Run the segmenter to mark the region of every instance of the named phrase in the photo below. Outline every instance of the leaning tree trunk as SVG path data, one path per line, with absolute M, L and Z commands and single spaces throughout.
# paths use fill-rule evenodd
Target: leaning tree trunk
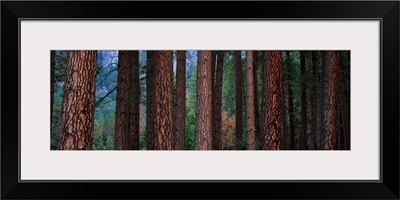
M 306 107 L 307 109 L 306 92 L 306 87 L 305 68 L 305 52 L 301 51 L 300 52 L 300 64 L 301 80 L 300 84 L 301 92 L 301 112 L 300 116 L 301 116 L 300 132 L 298 148 L 300 150 L 306 150 L 306 141 L 307 121 L 307 113 Z
M 155 51 L 154 54 L 155 59 L 154 72 L 154 122 L 155 144 L 155 149 L 160 150 L 174 150 L 173 118 L 173 55 L 173 51 Z
M 211 65 L 212 55 L 211 51 L 198 51 L 198 56 L 197 65 L 198 69 L 197 74 L 197 89 L 196 112 L 195 140 L 195 150 L 212 150 L 212 138 L 211 125 L 212 117 L 211 84 L 212 80 Z
M 215 94 L 213 103 L 214 103 L 213 107 L 215 111 L 214 116 L 213 122 L 214 130 L 212 137 L 213 139 L 213 150 L 222 150 L 222 89 L 223 73 L 224 51 L 219 51 L 217 55 L 218 56 L 217 61 L 216 73 L 215 88 L 214 87 Z
M 288 51 L 285 52 L 287 60 L 287 78 L 289 83 L 288 84 L 288 104 L 289 124 L 289 139 L 288 143 L 289 150 L 294 150 L 295 148 L 295 136 L 294 121 L 294 117 L 293 98 L 293 91 L 291 81 L 292 83 L 292 72 L 291 67 L 289 63 L 291 62 L 290 57 L 290 52 Z
M 154 66 L 154 52 L 152 51 L 147 51 L 147 56 L 146 77 L 146 149 L 149 150 L 154 150 L 155 148 L 155 142 L 154 123 L 154 70 L 153 72 Z
M 177 51 L 177 56 L 176 79 L 176 91 L 175 93 L 176 97 L 175 106 L 175 117 L 174 121 L 175 125 L 175 140 L 176 138 L 175 149 L 178 150 L 185 150 L 185 127 L 186 105 L 186 51 Z
M 53 49 L 50 54 L 50 58 L 51 76 L 51 81 L 50 94 L 51 98 L 50 118 L 50 128 L 52 128 L 52 122 L 54 98 L 54 94 L 55 76 L 55 52 Z
M 266 62 L 264 73 L 265 81 L 266 85 L 264 84 L 262 86 L 266 88 L 262 91 L 264 92 L 262 97 L 265 99 L 266 104 L 263 104 L 262 112 L 263 118 L 261 131 L 266 133 L 264 137 L 264 143 L 261 147 L 265 150 L 279 150 L 280 148 L 281 132 L 283 127 L 282 120 L 282 108 L 283 110 L 282 102 L 283 104 L 282 97 L 282 51 L 267 51 L 265 58 Z
M 67 59 L 68 65 L 66 70 L 63 95 L 63 99 L 61 117 L 60 137 L 58 147 L 59 150 L 90 150 L 92 146 L 94 122 L 94 106 L 96 81 L 95 79 L 96 73 L 97 51 L 68 51 Z
M 313 78 L 312 89 L 310 93 L 311 111 L 311 123 L 310 142 L 310 147 L 309 145 L 310 150 L 315 150 L 317 149 L 316 140 L 317 118 L 317 55 L 315 51 L 312 51 L 312 76 Z
M 242 111 L 243 101 L 242 103 L 243 95 L 243 76 L 241 58 L 241 51 L 235 51 L 235 60 L 236 88 L 236 107 L 235 118 L 236 116 L 235 123 L 235 130 L 236 148 L 239 149 L 242 142 L 242 137 L 243 129 L 242 122 L 243 124 L 242 117 Z
M 255 113 L 254 100 L 254 87 L 255 83 L 253 66 L 254 62 L 253 57 L 253 51 L 246 51 L 246 89 L 247 93 L 246 104 L 246 114 L 247 118 L 246 122 L 247 136 L 247 150 L 254 150 L 256 149 L 255 136 L 255 118 L 254 111 Z
M 339 57 L 339 51 L 327 51 L 325 60 L 326 64 L 325 65 L 326 69 L 323 71 L 325 72 L 324 77 L 324 108 L 323 113 L 324 111 L 324 130 L 325 134 L 324 141 L 324 150 L 334 150 L 336 143 L 336 127 L 338 95 L 338 79 Z

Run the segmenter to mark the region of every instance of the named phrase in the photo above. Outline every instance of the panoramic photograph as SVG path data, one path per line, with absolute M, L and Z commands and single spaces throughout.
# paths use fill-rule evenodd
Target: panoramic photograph
M 266 50 L 50 50 L 50 150 L 133 150 L 137 151 L 156 150 L 284 150 L 288 151 L 315 150 L 350 150 L 350 50 L 290 50 L 286 51 Z

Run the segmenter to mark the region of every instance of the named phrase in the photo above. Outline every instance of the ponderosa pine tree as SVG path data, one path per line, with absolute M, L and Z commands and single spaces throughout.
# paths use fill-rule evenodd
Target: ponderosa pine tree
M 140 97 L 139 74 L 138 51 L 118 51 L 118 66 L 117 89 L 117 93 L 115 117 L 114 150 L 139 150 L 139 101 Z
M 295 137 L 294 118 L 293 98 L 293 91 L 292 84 L 293 80 L 292 77 L 293 77 L 290 63 L 291 63 L 290 51 L 285 51 L 287 62 L 287 67 L 286 65 L 287 70 L 287 74 L 288 84 L 287 89 L 288 87 L 288 105 L 289 125 L 289 129 L 288 136 L 289 134 L 288 144 L 289 150 L 295 150 Z
M 257 70 L 259 63 L 259 56 L 258 51 L 253 51 L 253 59 L 254 61 L 253 66 L 254 84 L 254 88 L 253 86 L 254 92 L 253 91 L 254 99 L 254 110 L 255 128 L 255 132 L 256 138 L 259 138 L 260 127 L 259 118 L 260 120 L 259 114 L 258 97 L 257 80 Z
M 211 68 L 212 52 L 199 50 L 198 52 L 197 67 L 197 90 L 196 94 L 197 98 L 196 103 L 196 115 L 195 138 L 195 150 L 212 150 L 212 121 L 212 102 L 211 100 L 212 96 L 211 89 L 212 75 Z
M 312 150 L 317 150 L 316 139 L 317 119 L 317 52 L 313 51 L 312 52 L 312 88 L 310 93 L 311 113 L 311 123 L 310 142 L 309 149 Z
M 211 100 L 212 114 L 211 127 L 211 131 L 212 135 L 214 135 L 216 131 L 215 132 L 215 127 L 214 120 L 213 120 L 216 114 L 215 106 L 214 108 L 215 102 L 216 91 L 215 88 L 215 79 L 216 65 L 217 55 L 216 51 L 212 51 L 211 64 L 211 93 L 212 95 Z
M 235 51 L 234 54 L 235 60 L 236 88 L 236 107 L 235 118 L 236 116 L 235 123 L 235 132 L 236 148 L 239 149 L 242 142 L 243 128 L 242 123 L 243 123 L 242 119 L 243 109 L 243 76 L 241 58 L 241 51 Z
M 324 148 L 322 149 L 329 150 L 334 150 L 336 143 L 336 125 L 337 113 L 338 91 L 338 71 L 340 58 L 339 51 L 327 51 L 325 56 L 324 81 L 324 104 L 323 108 L 324 116 L 324 121 L 323 125 L 325 134 L 324 141 Z
M 254 111 L 255 113 L 254 98 L 254 87 L 255 83 L 253 66 L 254 62 L 253 57 L 253 51 L 246 51 L 246 89 L 247 93 L 246 100 L 246 113 L 247 121 L 246 119 L 247 146 L 247 150 L 256 150 L 255 133 L 255 118 Z
M 343 71 L 342 62 L 340 62 L 338 67 L 338 76 L 339 82 L 342 87 L 339 88 L 339 96 L 341 115 L 342 123 L 343 127 L 344 141 L 344 149 L 346 150 L 350 150 L 350 128 L 349 113 L 347 107 L 348 104 L 347 103 L 346 98 L 345 91 L 343 87 L 344 86 Z
M 78 51 L 67 51 L 67 66 L 64 83 L 61 119 L 60 135 L 58 147 L 59 150 L 90 150 L 92 147 L 94 120 L 95 91 L 96 83 L 96 73 L 97 51 L 87 51 L 82 50 Z
M 261 132 L 265 133 L 262 145 L 262 149 L 267 150 L 279 150 L 280 148 L 281 132 L 283 127 L 282 120 L 282 108 L 283 110 L 282 102 L 283 104 L 282 97 L 282 51 L 267 51 L 265 55 L 264 62 L 265 63 L 263 73 L 263 77 L 265 78 L 263 86 L 264 88 L 262 97 L 266 103 L 262 105 L 262 116 Z
M 51 103 L 50 110 L 50 128 L 52 125 L 53 112 L 54 98 L 54 94 L 55 76 L 55 53 L 57 53 L 53 50 L 51 50 L 50 56 L 51 78 L 51 83 L 50 92 L 51 100 L 50 105 Z
M 153 73 L 154 65 L 154 52 L 152 51 L 147 51 L 147 56 L 146 77 L 146 149 L 149 150 L 155 150 L 155 142 L 154 123 L 154 71 Z
M 154 56 L 155 62 L 153 70 L 154 74 L 154 122 L 155 144 L 155 150 L 173 150 L 174 148 L 173 118 L 173 51 L 155 51 Z
M 175 149 L 178 150 L 185 150 L 185 128 L 186 106 L 186 51 L 177 51 L 177 61 L 176 74 L 176 78 L 175 97 L 176 95 L 175 104 L 175 110 L 174 108 L 175 115 L 174 119 L 175 127 L 175 140 L 176 138 Z
M 133 61 L 132 78 L 131 82 L 132 90 L 129 96 L 130 108 L 130 127 L 132 136 L 132 140 L 130 141 L 132 144 L 132 149 L 135 150 L 139 150 L 140 134 L 140 107 L 141 87 L 139 78 L 140 76 L 139 53 L 139 51 L 133 51 Z
M 301 97 L 300 95 L 301 109 L 300 115 L 301 120 L 300 124 L 300 133 L 298 147 L 299 150 L 306 150 L 307 146 L 306 136 L 307 126 L 307 109 L 306 90 L 306 84 L 305 65 L 305 53 L 304 51 L 300 51 L 300 72 L 301 74 L 300 83 Z
M 222 150 L 222 91 L 223 73 L 224 55 L 225 55 L 224 51 L 219 51 L 217 55 L 217 65 L 216 70 L 215 85 L 215 89 L 214 87 L 215 94 L 213 104 L 214 102 L 213 108 L 215 112 L 214 111 L 213 127 L 214 125 L 213 131 L 213 150 Z

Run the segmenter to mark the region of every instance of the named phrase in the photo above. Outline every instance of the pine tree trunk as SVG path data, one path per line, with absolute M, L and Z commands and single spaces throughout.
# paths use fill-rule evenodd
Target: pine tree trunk
M 131 70 L 132 76 L 130 87 L 132 87 L 131 91 L 129 95 L 129 99 L 132 101 L 129 101 L 130 105 L 130 115 L 129 117 L 131 134 L 132 136 L 131 144 L 133 150 L 139 150 L 139 143 L 140 137 L 139 139 L 140 131 L 140 107 L 141 87 L 139 78 L 140 74 L 139 55 L 139 51 L 132 51 L 133 57 L 133 69 Z
M 215 128 L 215 123 L 213 119 L 214 119 L 216 114 L 215 99 L 216 94 L 215 85 L 215 77 L 216 67 L 217 53 L 214 51 L 212 51 L 211 64 L 211 95 L 212 93 L 211 101 L 212 113 L 211 128 L 211 132 L 214 137 L 216 131 Z M 214 145 L 214 141 L 213 140 L 212 146 Z
M 51 98 L 50 119 L 50 127 L 52 130 L 52 121 L 53 111 L 54 99 L 54 95 L 55 77 L 55 52 L 53 49 L 50 54 L 50 58 L 51 76 L 51 83 L 50 94 Z
M 198 51 L 197 68 L 198 66 L 197 77 L 197 89 L 196 112 L 196 116 L 195 139 L 195 150 L 212 150 L 212 131 L 211 133 L 212 125 L 212 100 L 211 102 L 212 95 L 211 91 L 212 81 L 211 65 L 212 55 L 211 51 Z
M 282 127 L 281 140 L 281 144 L 280 149 L 283 150 L 287 150 L 288 148 L 288 134 L 287 130 L 286 113 L 286 109 L 285 96 L 287 88 L 284 86 L 282 86 Z
M 154 122 L 154 70 L 153 72 L 154 66 L 154 51 L 147 51 L 147 57 L 146 78 L 146 149 L 149 150 L 154 150 L 155 148 L 155 143 Z
M 326 54 L 325 65 L 326 69 L 323 71 L 325 72 L 324 77 L 324 111 L 323 109 L 324 115 L 324 130 L 325 134 L 324 141 L 324 150 L 334 150 L 336 143 L 336 117 L 337 113 L 338 91 L 338 78 L 339 56 L 339 51 L 327 51 Z
M 176 79 L 176 89 L 175 116 L 174 122 L 175 124 L 175 137 L 176 141 L 175 148 L 177 150 L 185 150 L 185 128 L 186 106 L 186 51 L 177 51 L 177 56 Z
M 282 120 L 282 108 L 283 110 L 282 101 L 282 51 L 268 51 L 265 58 L 266 62 L 264 73 L 266 85 L 263 83 L 264 90 L 263 97 L 266 104 L 263 104 L 262 112 L 263 118 L 262 127 L 261 131 L 266 133 L 262 147 L 265 150 L 279 150 L 280 148 L 281 132 L 283 127 Z
M 310 142 L 310 147 L 309 145 L 310 150 L 315 150 L 317 149 L 316 140 L 317 119 L 317 55 L 315 51 L 312 51 L 312 70 L 313 80 L 312 89 L 310 93 L 311 111 L 311 123 Z
M 349 115 L 348 111 L 347 106 L 348 105 L 346 101 L 345 90 L 342 88 L 340 88 L 339 95 L 340 106 L 342 123 L 343 127 L 344 139 L 344 149 L 346 150 L 350 150 L 350 126 Z M 344 82 L 342 70 L 342 64 L 339 64 L 338 75 L 339 83 L 344 84 Z
M 253 51 L 246 51 L 246 89 L 247 93 L 246 104 L 246 113 L 247 121 L 246 119 L 247 139 L 247 150 L 254 150 L 256 149 L 255 136 L 255 119 L 254 108 L 255 110 L 254 101 L 254 73 L 253 66 L 254 62 L 253 57 Z
M 301 118 L 300 132 L 299 141 L 299 145 L 298 143 L 299 150 L 306 150 L 306 141 L 307 121 L 307 112 L 306 108 L 307 108 L 306 92 L 305 65 L 305 52 L 301 51 L 300 52 L 300 64 L 301 80 L 300 84 L 301 92 Z
M 259 115 L 258 102 L 258 93 L 257 84 L 258 86 L 257 77 L 257 70 L 259 62 L 258 53 L 258 51 L 254 51 L 253 56 L 254 63 L 253 66 L 254 84 L 254 93 L 253 91 L 254 99 L 254 109 L 255 127 L 255 134 L 257 139 L 259 139 L 260 129 L 260 125 L 259 121 L 260 119 Z
M 243 96 L 243 76 L 241 58 L 241 51 L 235 51 L 235 63 L 236 83 L 236 109 L 235 118 L 236 116 L 235 123 L 235 130 L 236 148 L 239 149 L 242 142 L 243 127 L 242 124 L 243 100 L 242 102 Z
M 222 150 L 222 91 L 223 73 L 224 51 L 219 51 L 217 55 L 218 56 L 217 61 L 216 73 L 215 88 L 214 104 L 213 107 L 215 109 L 214 118 L 213 122 L 214 128 L 212 139 L 213 143 L 213 150 Z
M 326 59 L 326 51 L 321 51 L 321 68 L 322 66 L 321 75 L 321 83 L 322 81 L 321 93 L 322 93 L 320 101 L 320 111 L 321 125 L 321 129 L 319 145 L 319 149 L 325 149 L 325 127 L 324 129 L 325 123 L 324 105 L 325 93 L 325 76 L 326 72 L 325 72 L 327 67 L 326 64 L 327 64 Z
M 96 73 L 97 51 L 68 51 L 67 59 L 68 65 L 66 70 L 64 86 L 63 99 L 61 117 L 60 137 L 58 146 L 59 150 L 90 150 L 92 146 L 94 122 L 94 106 L 96 81 L 95 79 Z
M 173 118 L 173 55 L 173 51 L 155 51 L 154 54 L 155 59 L 154 72 L 154 114 L 154 122 L 155 144 L 155 149 L 160 150 L 174 150 Z
M 288 141 L 289 150 L 295 150 L 295 136 L 294 117 L 293 96 L 292 81 L 292 72 L 291 67 L 289 64 L 291 61 L 290 56 L 290 52 L 288 51 L 286 51 L 286 57 L 288 60 L 287 72 L 288 84 L 288 104 L 289 124 L 289 143 Z
M 117 89 L 117 95 L 115 117 L 114 150 L 139 150 L 139 107 L 138 100 L 140 97 L 140 87 L 138 87 L 139 82 L 138 59 L 138 51 L 118 51 L 118 66 Z M 139 98 L 135 97 L 139 95 Z

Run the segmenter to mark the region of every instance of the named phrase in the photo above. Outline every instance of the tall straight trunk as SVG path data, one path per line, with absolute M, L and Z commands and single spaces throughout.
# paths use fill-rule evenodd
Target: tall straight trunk
M 174 121 L 175 125 L 175 137 L 176 141 L 175 148 L 177 150 L 185 150 L 185 127 L 186 105 L 186 51 L 177 51 L 177 56 L 176 79 L 176 90 L 175 95 L 176 93 L 175 110 L 175 117 Z
M 146 149 L 149 150 L 154 150 L 155 148 L 155 143 L 154 122 L 154 73 L 153 68 L 154 70 L 154 51 L 147 51 L 147 57 L 146 78 Z
M 292 72 L 290 64 L 291 60 L 289 51 L 285 51 L 286 57 L 288 61 L 287 64 L 288 64 L 287 69 L 288 86 L 288 104 L 289 124 L 289 136 L 288 144 L 289 150 L 294 150 L 295 148 L 295 137 L 294 118 L 293 98 L 292 80 Z
M 94 124 L 94 114 L 95 92 L 96 81 L 95 79 L 96 73 L 97 51 L 68 51 L 67 58 L 67 66 L 64 85 L 61 118 L 60 137 L 58 147 L 59 150 L 90 150 L 92 147 Z
M 266 133 L 264 137 L 264 143 L 261 147 L 265 150 L 279 150 L 280 148 L 281 132 L 283 127 L 282 120 L 282 108 L 283 110 L 282 101 L 282 51 L 267 51 L 265 59 L 267 59 L 264 72 L 265 81 L 263 93 L 263 97 L 266 104 L 263 104 L 262 112 L 263 118 L 261 131 Z
M 255 134 L 257 139 L 259 139 L 260 129 L 260 125 L 259 121 L 260 119 L 258 105 L 258 97 L 257 80 L 257 70 L 259 63 L 258 51 L 254 51 L 253 56 L 254 63 L 253 65 L 254 83 L 254 93 L 253 91 L 254 99 L 254 109 L 255 127 Z
M 344 141 L 344 149 L 346 150 L 350 150 L 350 125 L 348 108 L 346 99 L 345 90 L 342 88 L 338 88 L 340 89 L 339 93 L 339 97 L 341 114 L 342 123 L 343 127 Z M 338 74 L 338 80 L 340 84 L 344 85 L 344 82 L 342 70 L 342 65 L 343 64 L 339 63 Z
M 213 139 L 213 150 L 222 150 L 222 91 L 223 73 L 224 51 L 219 51 L 218 54 L 216 71 L 215 90 L 214 103 L 213 107 L 215 110 L 213 122 L 214 130 L 212 137 Z
M 211 128 L 212 114 L 212 104 L 211 97 L 212 99 L 211 88 L 212 80 L 211 65 L 212 55 L 211 51 L 198 51 L 197 68 L 197 89 L 196 112 L 195 140 L 195 150 L 212 150 L 212 135 Z
M 307 141 L 306 141 L 307 121 L 307 113 L 306 107 L 307 109 L 306 91 L 306 87 L 305 70 L 305 52 L 301 51 L 300 52 L 300 64 L 301 80 L 300 84 L 301 92 L 301 114 L 300 112 L 301 118 L 300 132 L 298 148 L 300 150 L 306 150 Z
M 333 150 L 336 145 L 336 117 L 337 113 L 338 91 L 338 81 L 339 55 L 339 51 L 326 51 L 325 68 L 326 66 L 324 77 L 325 77 L 324 82 L 324 111 L 323 109 L 324 115 L 324 130 L 325 134 L 324 141 L 324 150 Z
M 141 87 L 139 78 L 140 74 L 139 55 L 139 51 L 132 51 L 133 59 L 133 68 L 131 71 L 132 75 L 131 84 L 132 89 L 129 96 L 130 102 L 129 100 L 130 106 L 130 115 L 129 117 L 131 134 L 132 136 L 131 145 L 133 150 L 139 150 L 139 146 L 140 138 L 139 139 L 140 131 L 140 107 Z
M 50 94 L 51 98 L 50 113 L 50 128 L 52 128 L 52 120 L 53 112 L 54 98 L 54 94 L 55 76 L 55 52 L 53 49 L 50 53 L 50 59 L 51 81 Z
M 259 140 L 260 148 L 262 149 L 265 142 L 264 140 L 266 135 L 266 132 L 263 132 L 262 124 L 264 120 L 264 114 L 262 113 L 265 106 L 266 108 L 267 106 L 266 98 L 263 96 L 266 92 L 265 89 L 266 91 L 267 82 L 265 76 L 266 72 L 266 68 L 267 62 L 268 59 L 266 55 L 266 51 L 261 51 L 261 60 L 260 58 L 261 64 L 261 80 L 262 84 L 261 93 L 261 97 L 260 120 L 260 131 L 257 139 Z
M 281 140 L 281 144 L 280 149 L 283 150 L 287 150 L 288 148 L 288 135 L 287 128 L 286 113 L 286 109 L 285 96 L 287 88 L 284 86 L 282 86 L 282 127 Z
M 215 135 L 216 130 L 215 129 L 215 123 L 213 119 L 214 119 L 216 114 L 215 101 L 216 92 L 215 87 L 215 75 L 216 69 L 217 53 L 214 51 L 212 51 L 211 64 L 211 101 L 212 112 L 211 119 L 212 117 L 211 124 L 211 131 L 212 135 Z M 213 143 L 212 145 L 214 145 L 214 140 Z
M 118 51 L 118 66 L 117 89 L 117 95 L 115 117 L 114 150 L 139 150 L 139 101 L 140 95 L 138 63 L 138 51 Z
M 326 53 L 325 51 L 321 51 L 320 53 L 321 57 L 320 56 L 321 68 L 321 75 L 320 73 L 321 79 L 321 97 L 319 101 L 320 101 L 320 121 L 320 129 L 321 127 L 320 134 L 319 149 L 324 149 L 324 143 L 325 131 L 324 126 L 325 122 L 324 117 L 324 101 L 325 91 L 324 93 L 325 85 L 325 74 L 326 66 L 325 66 L 327 62 L 325 61 L 326 59 Z
M 242 138 L 243 128 L 242 124 L 243 100 L 243 76 L 241 58 L 241 51 L 235 51 L 235 64 L 236 84 L 236 107 L 235 118 L 236 116 L 235 123 L 235 129 L 236 149 L 240 148 L 240 144 L 242 143 Z
M 173 51 L 155 51 L 154 53 L 155 63 L 153 71 L 154 71 L 154 122 L 155 144 L 155 150 L 173 150 L 174 148 L 173 118 Z
M 316 139 L 317 119 L 317 52 L 313 51 L 312 52 L 312 72 L 313 80 L 312 89 L 310 93 L 311 111 L 311 123 L 310 142 L 310 147 L 309 145 L 310 150 L 316 150 L 317 148 Z
M 254 62 L 253 57 L 253 51 L 246 51 L 246 89 L 247 93 L 246 104 L 246 113 L 247 121 L 246 119 L 247 139 L 247 150 L 254 150 L 256 149 L 255 136 L 255 116 L 254 111 L 255 113 L 254 98 L 254 87 L 255 83 L 253 66 Z

